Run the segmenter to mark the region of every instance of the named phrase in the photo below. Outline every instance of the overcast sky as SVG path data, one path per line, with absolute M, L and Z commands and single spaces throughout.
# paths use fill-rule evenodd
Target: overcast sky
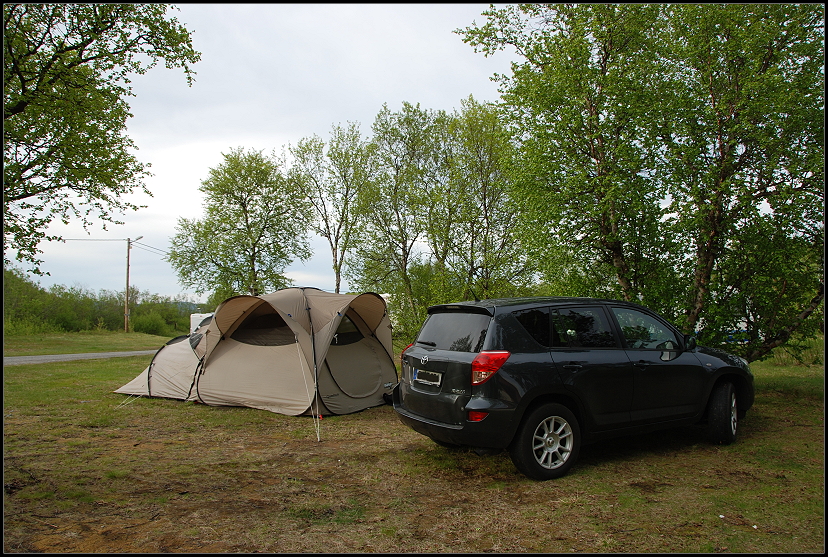
M 66 238 L 95 239 L 41 244 L 44 271 L 51 272 L 49 277 L 34 278 L 42 285 L 82 286 L 93 291 L 123 291 L 126 279 L 126 239 L 143 236 L 130 254 L 130 285 L 163 296 L 187 295 L 198 302 L 207 298 L 185 290 L 159 250 L 168 251 L 178 218 L 202 218 L 202 196 L 198 189 L 209 170 L 223 162 L 222 154 L 236 147 L 277 152 L 315 134 L 327 141 L 331 126 L 356 121 L 366 137 L 384 102 L 394 112 L 406 101 L 428 109 L 460 109 L 460 100 L 471 94 L 480 102 L 498 99 L 497 86 L 490 78 L 494 73 L 508 73 L 511 53 L 503 52 L 487 58 L 476 52 L 452 30 L 483 22 L 488 4 L 249 4 L 186 4 L 173 14 L 193 35 L 194 46 L 202 55 L 193 87 L 188 87 L 182 70 L 168 70 L 162 65 L 132 81 L 136 97 L 129 99 L 134 117 L 128 121 L 128 134 L 138 146 L 138 159 L 152 164 L 147 185 L 153 196 L 134 196 L 146 208 L 123 215 L 124 225 L 110 225 L 106 232 L 96 225 L 87 235 L 78 224 L 51 228 Z M 314 257 L 306 263 L 296 262 L 286 272 L 297 286 L 313 286 L 333 292 L 334 280 L 327 243 L 319 237 L 313 241 Z

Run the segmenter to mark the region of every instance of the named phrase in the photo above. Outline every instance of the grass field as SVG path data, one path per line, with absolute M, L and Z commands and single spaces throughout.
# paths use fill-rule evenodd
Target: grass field
M 559 480 L 535 483 L 517 473 L 506 453 L 483 457 L 468 451 L 444 449 L 403 426 L 388 405 L 320 421 L 284 416 L 247 408 L 222 408 L 158 399 L 133 399 L 111 392 L 136 376 L 152 359 L 148 356 L 6 367 L 4 371 L 4 552 L 684 552 L 823 553 L 824 545 L 824 367 L 785 360 L 754 364 L 758 397 L 733 446 L 707 445 L 703 430 L 692 427 L 587 446 L 571 474 Z M 79 340 L 103 351 L 144 349 L 150 339 Z M 33 354 L 41 348 L 24 343 L 12 345 L 17 355 Z
M 144 350 L 157 349 L 164 345 L 171 338 L 132 332 L 128 333 L 103 331 L 91 331 L 76 333 L 48 333 L 4 337 L 3 353 L 4 357 L 15 356 L 45 355 L 56 354 L 102 352 Z

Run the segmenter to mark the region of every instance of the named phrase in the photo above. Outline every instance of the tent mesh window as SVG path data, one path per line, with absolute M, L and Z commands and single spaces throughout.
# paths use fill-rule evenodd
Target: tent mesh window
M 343 317 L 331 342 L 331 346 L 336 346 L 352 344 L 358 342 L 364 338 L 363 334 L 359 330 L 350 318 L 347 315 Z
M 232 339 L 242 343 L 263 346 L 279 346 L 292 344 L 296 342 L 294 333 L 278 313 L 271 311 L 262 313 L 257 309 L 242 322 L 231 335 Z

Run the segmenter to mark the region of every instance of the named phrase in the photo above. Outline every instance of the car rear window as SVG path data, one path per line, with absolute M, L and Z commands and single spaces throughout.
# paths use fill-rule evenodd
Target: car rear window
M 417 343 L 423 346 L 428 346 L 443 350 L 462 352 L 478 352 L 482 349 L 491 318 L 490 316 L 476 313 L 450 312 L 436 313 L 429 316 L 417 338 Z

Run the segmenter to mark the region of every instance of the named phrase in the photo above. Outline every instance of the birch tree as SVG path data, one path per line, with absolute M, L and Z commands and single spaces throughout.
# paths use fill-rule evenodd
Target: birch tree
M 313 230 L 327 241 L 330 249 L 335 282 L 335 292 L 339 294 L 346 258 L 359 242 L 362 222 L 356 205 L 360 191 L 369 186 L 375 175 L 373 148 L 361 135 L 358 124 L 350 123 L 346 126 L 333 126 L 327 147 L 323 140 L 317 136 L 300 140 L 296 147 L 291 149 L 294 161 L 292 169 L 293 176 L 302 183 L 302 187 L 315 215 L 312 221 Z
M 211 170 L 199 189 L 204 195 L 204 217 L 200 219 L 179 219 L 167 258 L 177 273 L 181 284 L 199 293 L 212 292 L 214 301 L 238 294 L 258 295 L 289 286 L 292 282 L 284 274 L 284 269 L 296 259 L 305 260 L 311 256 L 307 238 L 310 209 L 298 182 L 289 178 L 284 158 L 273 155 L 268 156 L 259 151 L 236 148 L 225 154 L 223 163 Z

